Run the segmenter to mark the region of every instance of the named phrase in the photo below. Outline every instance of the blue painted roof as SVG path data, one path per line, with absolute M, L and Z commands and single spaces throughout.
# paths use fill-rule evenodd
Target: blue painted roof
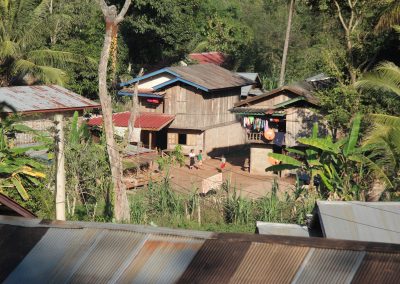
M 199 89 L 204 91 L 206 92 L 210 91 L 208 89 L 202 86 L 187 80 L 177 77 L 179 78 L 172 79 L 166 82 L 160 84 L 153 87 L 154 90 L 158 90 L 170 85 L 171 85 L 177 82 L 181 82 Z

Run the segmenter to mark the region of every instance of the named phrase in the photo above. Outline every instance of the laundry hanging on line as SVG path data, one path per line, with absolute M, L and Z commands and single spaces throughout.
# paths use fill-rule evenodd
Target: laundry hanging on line
M 247 117 L 243 117 L 243 127 L 248 129 L 251 130 L 257 130 L 257 131 L 269 129 L 269 122 L 267 121 L 273 121 L 271 120 L 262 118 L 252 117 L 254 116 L 249 116 Z

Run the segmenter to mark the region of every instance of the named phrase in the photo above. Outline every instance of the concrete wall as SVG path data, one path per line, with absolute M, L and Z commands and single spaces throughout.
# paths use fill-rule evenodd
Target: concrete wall
M 241 122 L 233 122 L 233 123 L 226 125 L 205 130 L 205 144 L 204 151 L 207 155 L 211 152 L 216 152 L 216 154 L 219 152 L 224 153 L 233 150 L 229 148 L 240 146 L 246 144 L 246 135 L 240 123 Z
M 272 175 L 272 173 L 270 172 L 265 172 L 265 169 L 271 165 L 268 160 L 268 154 L 273 152 L 272 146 L 270 145 L 251 145 L 250 152 L 250 172 L 251 174 L 260 175 Z

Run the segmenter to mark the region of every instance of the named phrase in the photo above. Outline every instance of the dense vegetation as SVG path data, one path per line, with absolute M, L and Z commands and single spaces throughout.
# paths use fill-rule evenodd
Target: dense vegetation
M 227 184 L 213 196 L 199 197 L 194 188 L 191 195 L 173 191 L 167 172 L 164 181 L 151 183 L 148 188 L 131 197 L 132 221 L 139 223 L 218 230 L 232 230 L 232 223 L 236 230 L 253 231 L 255 220 L 303 223 L 305 214 L 310 212 L 315 197 L 348 200 L 365 200 L 380 186 L 387 191 L 386 199 L 398 198 L 400 183 L 400 117 L 399 26 L 400 0 L 305 0 L 295 2 L 290 39 L 285 83 L 289 84 L 322 72 L 336 78 L 336 85 L 317 94 L 321 103 L 320 111 L 325 117 L 330 133 L 327 137 L 314 136 L 299 141 L 308 147 L 304 152 L 289 148 L 289 156 L 276 156 L 286 167 L 299 170 L 318 180 L 316 190 L 296 184 L 292 193 L 284 195 L 274 193 L 256 200 L 246 199 L 237 193 L 241 191 Z M 232 70 L 259 72 L 265 89 L 275 88 L 278 82 L 287 25 L 288 1 L 275 0 L 135 0 L 132 4 L 125 19 L 119 28 L 117 41 L 113 43 L 109 76 L 110 90 L 115 89 L 115 83 L 135 75 L 143 67 L 147 72 L 168 65 L 177 64 L 192 52 L 221 51 L 230 56 L 225 67 Z M 100 10 L 93 0 L 0 0 L 0 86 L 49 83 L 61 84 L 89 98 L 98 99 L 97 63 L 99 59 L 104 33 L 104 21 Z M 98 220 L 112 220 L 111 185 L 107 152 L 103 141 L 93 143 L 75 117 L 66 128 L 67 213 L 70 219 Z M 0 121 L 0 192 L 6 193 L 43 217 L 53 218 L 54 168 L 27 156 L 28 149 L 13 148 L 12 137 L 16 132 L 33 131 L 4 116 Z M 38 140 L 52 153 L 54 144 L 41 133 L 35 133 Z M 124 0 L 111 0 L 106 2 L 122 6 Z M 164 168 L 173 161 L 159 160 Z

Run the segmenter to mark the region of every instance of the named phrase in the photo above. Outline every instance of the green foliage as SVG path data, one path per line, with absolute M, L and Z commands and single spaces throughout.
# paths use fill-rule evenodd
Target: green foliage
M 317 95 L 320 101 L 320 107 L 319 111 L 323 114 L 326 121 L 329 129 L 333 135 L 333 138 L 336 139 L 338 132 L 347 132 L 349 126 L 349 122 L 354 113 L 358 112 L 361 108 L 360 103 L 361 98 L 357 90 L 350 86 L 344 86 L 339 84 L 332 88 L 318 92 Z
M 70 123 L 66 128 L 66 137 L 68 137 L 65 144 L 65 160 L 66 182 L 66 190 L 67 212 L 70 219 L 99 220 L 111 220 L 110 200 L 111 178 L 109 175 L 109 166 L 106 148 L 103 143 L 98 144 L 92 142 L 88 134 L 85 124 L 78 126 L 78 114 L 75 113 Z
M 185 157 L 182 150 L 182 146 L 180 145 L 176 145 L 173 151 L 172 151 L 168 153 L 163 156 L 160 156 L 157 160 L 157 165 L 158 163 L 160 171 L 167 170 L 167 172 L 168 172 L 171 165 L 176 165 L 183 166 L 185 163 Z
M 173 188 L 168 177 L 160 182 L 152 182 L 145 188 L 130 196 L 131 212 L 131 219 L 133 223 L 144 224 L 214 231 L 241 232 L 255 232 L 255 221 L 265 221 L 304 224 L 305 215 L 311 213 L 317 197 L 302 190 L 295 193 L 280 194 L 278 184 L 275 182 L 271 193 L 256 199 L 251 199 L 241 194 L 241 190 L 233 186 L 227 181 L 223 183 L 222 187 L 216 191 L 215 195 L 209 196 L 199 195 L 196 189 L 189 193 L 180 192 Z
M 0 121 L 0 191 L 6 194 L 10 194 L 10 191 L 15 190 L 24 201 L 30 200 L 30 194 L 28 193 L 31 188 L 38 187 L 42 184 L 42 180 L 46 177 L 45 172 L 46 167 L 40 162 L 28 156 L 27 152 L 31 150 L 38 150 L 45 149 L 47 146 L 40 145 L 36 146 L 18 147 L 13 147 L 13 137 L 16 133 L 23 132 L 29 132 L 33 134 L 34 131 L 23 125 L 15 124 L 15 118 L 6 117 Z
M 1 85 L 25 82 L 32 83 L 34 82 L 64 84 L 67 78 L 67 75 L 64 69 L 67 64 L 78 64 L 86 61 L 84 57 L 69 52 L 52 50 L 41 42 L 41 37 L 35 37 L 36 29 L 40 29 L 47 11 L 47 0 L 40 1 L 30 0 L 26 1 L 20 0 L 12 1 L 0 0 L 0 75 L 2 80 Z
M 366 195 L 371 188 L 372 181 L 376 178 L 385 183 L 387 187 L 393 187 L 392 183 L 386 174 L 375 161 L 374 152 L 377 148 L 372 145 L 368 147 L 358 147 L 361 121 L 361 115 L 357 114 L 353 119 L 350 135 L 341 139 L 335 143 L 330 136 L 323 138 L 312 137 L 308 138 L 299 138 L 298 142 L 306 146 L 306 150 L 301 154 L 299 159 L 289 158 L 283 155 L 271 154 L 269 155 L 282 162 L 281 168 L 294 169 L 292 168 L 303 169 L 308 173 L 311 178 L 311 185 L 313 185 L 315 177 L 319 177 L 321 181 L 320 195 L 324 196 L 328 194 L 332 198 L 336 198 L 348 200 L 359 199 L 363 199 L 362 190 Z M 265 170 L 268 171 L 275 170 L 272 166 Z M 297 150 L 291 152 L 299 152 Z

